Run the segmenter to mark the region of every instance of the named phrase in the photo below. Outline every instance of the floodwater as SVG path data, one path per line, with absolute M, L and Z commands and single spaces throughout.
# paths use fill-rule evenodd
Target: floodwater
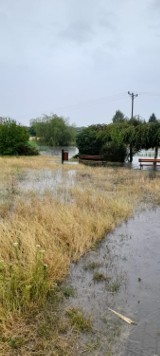
M 160 283 L 159 279 L 160 273 L 160 207 L 154 209 L 141 212 L 127 222 L 124 223 L 82 258 L 78 263 L 71 266 L 70 276 L 65 283 L 71 285 L 75 291 L 75 296 L 66 301 L 65 307 L 72 306 L 83 309 L 85 316 L 90 316 L 93 324 L 93 333 L 89 334 L 82 334 L 77 343 L 77 355 L 83 354 L 97 356 L 160 356 Z M 75 184 L 76 180 L 76 171 L 73 169 L 65 172 L 62 168 L 54 171 L 48 169 L 36 171 L 30 170 L 26 171 L 25 175 L 19 183 L 19 189 L 26 193 L 33 190 L 43 195 L 46 190 L 54 194 L 63 199 L 70 199 L 69 193 L 67 193 L 67 188 Z M 109 311 L 108 307 L 136 321 L 137 325 L 130 326 Z M 59 188 L 62 191 L 60 196 Z
M 58 194 L 58 198 L 61 190 L 62 193 L 64 190 L 67 195 L 67 189 L 75 184 L 76 171 L 71 169 L 65 172 L 65 171 L 60 168 L 60 169 L 53 170 L 49 169 L 32 170 L 32 169 L 26 171 L 22 178 L 18 184 L 18 189 L 24 193 L 28 193 L 31 191 L 36 192 L 41 195 L 42 195 L 48 191 L 49 192 L 55 196 Z
M 40 154 L 43 155 L 56 156 L 58 161 L 61 161 L 62 152 L 62 148 L 63 150 L 68 152 L 68 158 L 71 159 L 74 155 L 78 154 L 79 151 L 77 147 L 68 146 L 58 147 L 49 148 L 45 146 L 43 146 L 42 146 L 41 149 Z M 43 148 L 43 147 L 44 147 L 44 151 Z
M 81 336 L 77 348 L 77 354 L 95 355 L 136 356 L 160 356 L 160 207 L 145 211 L 138 214 L 127 222 L 123 224 L 103 240 L 96 249 L 89 252 L 77 264 L 73 264 L 71 269 L 70 276 L 66 283 L 72 285 L 76 292 L 75 296 L 69 299 L 67 306 L 74 306 L 82 309 L 86 315 L 91 317 L 94 329 L 94 335 L 89 335 Z M 127 324 L 109 311 L 109 307 L 124 315 L 129 317 L 137 323 L 135 326 Z M 105 277 L 98 281 L 95 277 L 97 272 Z M 84 347 L 84 344 L 91 347 Z

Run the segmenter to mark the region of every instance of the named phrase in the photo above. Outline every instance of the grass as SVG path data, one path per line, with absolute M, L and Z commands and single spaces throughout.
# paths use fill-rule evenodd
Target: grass
M 63 167 L 55 161 L 53 157 L 0 158 L 1 171 L 0 180 L 0 241 L 1 245 L 0 258 L 0 328 L 2 339 L 0 350 L 1 355 L 9 355 L 10 349 L 16 345 L 21 350 L 22 354 L 31 355 L 31 351 L 27 349 L 26 343 L 29 337 L 36 350 L 49 350 L 44 341 L 40 341 L 38 332 L 39 326 L 37 319 L 40 312 L 44 308 L 49 296 L 53 294 L 56 289 L 57 283 L 61 282 L 68 275 L 71 262 L 76 261 L 92 247 L 96 245 L 106 234 L 114 229 L 120 222 L 128 219 L 138 207 L 150 204 L 156 205 L 160 203 L 160 192 L 159 188 L 160 176 L 158 172 L 153 180 L 147 172 L 129 170 L 122 168 L 114 168 L 90 167 L 79 165 L 74 166 L 74 175 L 72 185 L 69 174 L 73 167 L 65 165 Z M 38 177 L 41 185 L 40 177 L 44 175 L 45 170 L 49 170 L 55 184 L 55 172 L 59 170 L 61 177 L 59 184 L 51 186 L 52 178 L 47 188 L 40 193 L 32 187 L 25 189 L 25 181 L 28 171 L 32 172 L 26 180 Z M 58 336 L 57 325 L 53 336 L 49 332 L 51 347 L 55 346 Z M 69 289 L 63 294 L 69 297 L 72 293 Z M 87 268 L 94 270 L 95 264 Z M 119 288 L 114 285 L 113 290 Z M 32 315 L 36 315 L 33 322 Z M 54 310 L 51 314 L 53 319 Z
M 69 286 L 63 286 L 62 285 L 61 290 L 63 294 L 66 298 L 74 297 L 75 295 L 75 291 L 73 287 Z
M 87 271 L 92 271 L 97 268 L 100 267 L 100 263 L 93 261 L 91 262 L 90 262 L 86 265 L 84 266 L 84 270 Z
M 74 326 L 77 331 L 84 332 L 91 332 L 92 330 L 92 326 L 90 318 L 86 318 L 81 310 L 76 308 L 69 308 L 66 312 L 66 313 L 69 318 L 71 322 L 71 325 Z
M 104 280 L 108 279 L 108 277 L 102 273 L 97 271 L 95 272 L 94 273 L 93 277 L 94 281 L 100 282 L 101 281 L 106 281 Z
M 117 293 L 119 290 L 122 282 L 120 278 L 121 277 L 117 277 L 112 283 L 108 285 L 108 290 L 112 293 Z

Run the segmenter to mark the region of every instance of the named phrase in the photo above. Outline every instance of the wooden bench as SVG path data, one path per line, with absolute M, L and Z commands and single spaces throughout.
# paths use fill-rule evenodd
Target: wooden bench
M 151 166 L 155 167 L 160 166 L 160 158 L 139 158 L 140 168 L 140 169 L 144 167 L 142 166 Z
M 79 159 L 84 160 L 88 160 L 99 161 L 103 161 L 103 156 L 101 155 L 93 155 L 85 154 L 81 154 L 80 156 L 79 154 Z

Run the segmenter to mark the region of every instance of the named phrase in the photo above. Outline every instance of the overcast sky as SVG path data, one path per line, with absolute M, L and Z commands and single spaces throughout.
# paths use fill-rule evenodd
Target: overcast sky
M 30 119 L 46 114 L 55 113 L 69 119 L 70 123 L 74 123 L 78 126 L 85 126 L 95 123 L 106 123 L 110 122 L 116 110 L 120 109 L 126 116 L 130 116 L 131 110 L 131 100 L 128 94 L 128 90 L 140 94 L 135 100 L 134 114 L 147 119 L 153 111 L 159 119 L 160 116 L 160 0 L 0 0 L 0 116 L 9 116 L 24 124 L 29 124 Z

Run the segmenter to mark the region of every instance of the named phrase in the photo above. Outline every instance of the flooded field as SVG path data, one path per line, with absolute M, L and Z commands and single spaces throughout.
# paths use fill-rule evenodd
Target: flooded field
M 137 355 L 155 355 L 159 353 L 158 337 L 159 333 L 158 302 L 159 286 L 157 282 L 159 274 L 159 242 L 158 238 L 160 209 L 156 207 L 160 204 L 159 172 L 135 170 L 119 167 L 89 167 L 82 165 L 59 164 L 55 158 L 50 156 L 41 156 L 30 158 L 1 158 L 2 174 L 0 178 L 1 202 L 0 209 L 1 223 L 0 227 L 1 247 L 1 303 L 3 322 L 1 326 L 0 354 L 10 356 L 23 355 L 27 356 L 36 355 L 72 356 L 85 354 L 96 356 Z M 128 326 L 107 308 L 111 308 L 136 321 L 137 326 Z M 154 206 L 154 210 L 145 210 Z M 136 214 L 134 219 L 128 220 Z
M 160 355 L 160 319 L 159 315 L 160 309 L 160 285 L 159 281 L 160 271 L 160 208 L 144 211 L 126 223 L 124 223 L 111 234 L 96 248 L 83 257 L 77 265 L 72 265 L 70 277 L 67 283 L 72 285 L 76 292 L 76 296 L 69 301 L 69 306 L 81 308 L 85 314 L 91 317 L 94 327 L 94 335 L 82 337 L 78 346 L 79 354 L 96 355 L 147 356 Z M 133 319 L 138 324 L 135 326 L 129 326 L 111 313 L 107 308 L 109 307 Z M 84 343 L 89 346 L 84 347 Z
M 49 192 L 55 196 L 59 194 L 60 194 L 60 192 L 59 188 L 60 188 L 62 192 L 63 190 L 67 191 L 67 189 L 72 187 L 75 183 L 76 171 L 71 169 L 67 171 L 65 171 L 60 168 L 56 170 L 46 169 L 34 171 L 30 169 L 31 170 L 27 170 L 18 184 L 18 189 L 25 194 L 26 194 L 32 191 L 38 193 L 42 195 L 48 192 Z

